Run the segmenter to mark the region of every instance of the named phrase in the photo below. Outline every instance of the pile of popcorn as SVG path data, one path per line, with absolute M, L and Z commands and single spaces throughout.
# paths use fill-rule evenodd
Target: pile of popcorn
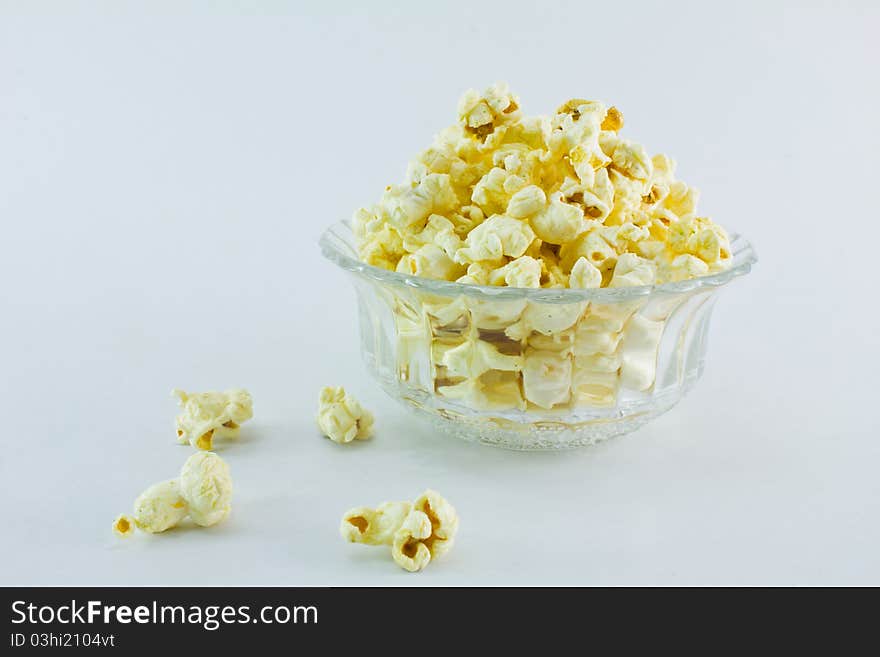
M 442 131 L 427 150 L 410 163 L 404 185 L 389 185 L 377 206 L 355 212 L 353 225 L 360 258 L 369 264 L 411 275 L 471 284 L 528 288 L 589 288 L 646 285 L 685 280 L 726 268 L 731 260 L 729 239 L 723 228 L 697 213 L 697 191 L 674 177 L 675 163 L 662 153 L 650 157 L 643 146 L 619 136 L 624 120 L 619 110 L 597 101 L 574 99 L 563 104 L 552 118 L 523 116 L 518 101 L 504 84 L 495 84 L 481 94 L 472 90 L 464 94 L 458 106 L 458 123 Z

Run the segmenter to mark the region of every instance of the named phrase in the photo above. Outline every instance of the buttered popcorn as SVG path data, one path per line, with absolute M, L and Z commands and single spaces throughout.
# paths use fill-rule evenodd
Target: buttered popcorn
M 410 164 L 405 183 L 388 187 L 378 205 L 356 211 L 353 222 L 360 258 L 369 264 L 411 275 L 473 284 L 511 287 L 582 288 L 651 285 L 701 276 L 728 267 L 731 260 L 729 239 L 724 229 L 696 212 L 697 191 L 674 178 L 675 163 L 667 155 L 650 155 L 642 145 L 619 135 L 624 123 L 621 111 L 597 101 L 572 99 L 560 106 L 552 117 L 526 117 L 505 84 L 495 84 L 482 93 L 467 91 L 458 104 L 458 122 L 438 135 L 433 144 Z
M 422 570 L 433 560 L 448 552 L 453 546 L 459 523 L 456 509 L 438 493 L 429 489 L 413 502 L 385 502 L 375 509 L 367 507 L 357 507 L 345 513 L 339 530 L 346 540 L 359 543 L 390 546 L 392 558 L 401 568 L 411 572 Z
M 372 436 L 374 419 L 371 413 L 362 407 L 360 403 L 350 395 L 341 387 L 325 387 L 320 391 L 317 419 L 318 426 L 324 435 L 337 443 L 346 444 L 356 440 L 366 440 Z
M 188 516 L 197 525 L 207 527 L 221 522 L 230 512 L 233 486 L 229 466 L 218 456 L 211 452 L 199 452 L 194 454 L 184 463 L 178 479 L 160 482 L 149 487 L 135 500 L 132 515 L 122 514 L 113 522 L 113 532 L 122 538 L 132 535 L 136 529 L 151 533 L 161 533 L 178 525 Z
M 182 390 L 176 389 L 171 392 L 176 396 L 182 411 L 176 418 L 177 436 L 180 443 L 184 444 L 188 443 L 201 450 L 211 450 L 215 439 L 219 437 L 237 438 L 239 434 L 241 424 L 253 416 L 253 407 L 251 395 L 244 389 L 233 389 L 223 392 L 188 393 Z

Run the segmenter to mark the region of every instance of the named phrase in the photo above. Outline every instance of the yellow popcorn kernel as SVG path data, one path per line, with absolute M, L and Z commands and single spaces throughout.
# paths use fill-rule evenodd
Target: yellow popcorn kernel
M 528 224 L 511 217 L 503 215 L 492 215 L 469 233 L 465 241 L 465 246 L 456 253 L 456 262 L 468 264 L 480 261 L 496 261 L 505 256 L 516 258 L 522 256 L 535 238 L 535 234 Z
M 536 185 L 529 185 L 518 191 L 510 197 L 506 210 L 506 214 L 511 217 L 522 220 L 527 219 L 541 211 L 546 206 L 547 200 L 546 194 L 541 188 Z
M 541 287 L 542 263 L 531 256 L 522 256 L 513 260 L 502 267 L 492 272 L 489 281 L 490 285 L 499 285 L 503 283 L 510 287 L 523 288 L 536 288 Z
M 656 268 L 653 262 L 640 257 L 632 253 L 624 253 L 618 258 L 609 287 L 619 287 L 653 285 L 656 278 Z
M 362 407 L 358 401 L 346 393 L 343 387 L 324 387 L 321 391 L 319 398 L 319 409 L 317 417 L 318 426 L 324 435 L 339 444 L 347 444 L 354 440 L 366 440 L 372 436 L 374 419 L 371 413 Z
M 121 514 L 114 520 L 113 527 L 113 532 L 118 536 L 123 537 L 127 537 L 133 534 L 136 526 L 134 519 L 132 517 L 125 514 Z
M 523 390 L 525 399 L 540 408 L 549 409 L 557 405 L 566 403 L 570 400 L 571 388 L 572 361 L 569 356 L 561 356 L 555 352 L 549 351 L 528 350 L 525 356 L 522 374 Z
M 601 271 L 588 260 L 583 257 L 579 257 L 572 268 L 569 280 L 569 288 L 576 288 L 587 289 L 600 287 L 603 279 Z
M 374 509 L 367 507 L 356 507 L 346 512 L 343 517 L 340 528 L 341 535 L 350 542 L 361 543 L 368 545 L 391 545 L 397 532 L 412 509 L 413 505 L 409 502 L 385 502 Z
M 240 425 L 253 416 L 252 396 L 244 389 L 232 389 L 222 392 L 188 393 L 179 389 L 173 389 L 172 394 L 177 397 L 182 411 L 176 418 L 176 432 L 180 444 L 188 444 L 203 450 L 210 449 L 216 437 L 234 438 L 239 435 Z

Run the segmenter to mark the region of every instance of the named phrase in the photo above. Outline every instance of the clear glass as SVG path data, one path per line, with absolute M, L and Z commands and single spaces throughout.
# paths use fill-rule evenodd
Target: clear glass
M 636 429 L 673 407 L 698 382 L 704 368 L 709 320 L 719 289 L 730 281 L 749 272 L 757 257 L 750 244 L 739 235 L 731 235 L 732 265 L 725 271 L 690 280 L 655 286 L 586 290 L 564 289 L 528 289 L 466 285 L 405 275 L 370 266 L 358 259 L 349 222 L 341 222 L 328 229 L 319 241 L 324 255 L 352 275 L 358 298 L 362 354 L 369 370 L 387 393 L 441 430 L 461 438 L 510 449 L 533 450 L 586 446 Z

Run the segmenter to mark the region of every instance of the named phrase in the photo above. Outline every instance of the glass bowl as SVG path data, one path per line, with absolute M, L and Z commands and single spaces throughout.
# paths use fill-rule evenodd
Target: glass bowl
M 319 241 L 324 256 L 351 274 L 357 292 L 362 353 L 368 369 L 387 393 L 441 430 L 467 440 L 511 449 L 534 450 L 585 446 L 632 431 L 673 407 L 698 382 L 704 368 L 709 320 L 719 289 L 749 271 L 758 258 L 749 243 L 737 234 L 731 236 L 732 265 L 722 272 L 676 283 L 612 289 L 530 289 L 468 285 L 411 276 L 373 267 L 358 259 L 350 223 L 341 222 L 327 229 Z

